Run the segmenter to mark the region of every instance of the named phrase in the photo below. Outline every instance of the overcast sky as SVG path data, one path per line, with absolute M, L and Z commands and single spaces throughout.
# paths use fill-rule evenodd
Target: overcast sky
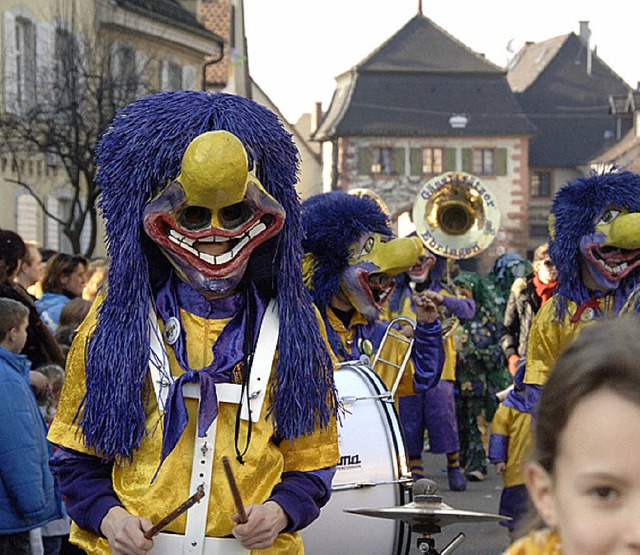
M 310 111 L 315 101 L 322 101 L 324 110 L 328 107 L 335 85 L 335 77 L 355 65 L 399 29 L 417 13 L 418 0 L 244 0 L 246 30 L 251 74 L 289 120 L 295 122 L 302 113 Z M 423 14 L 468 46 L 502 67 L 526 41 L 540 41 L 571 32 L 579 34 L 579 20 L 590 21 L 591 44 L 596 47 L 598 55 L 631 86 L 635 87 L 640 79 L 640 56 L 638 52 L 638 29 L 640 25 L 640 0 L 538 0 L 534 3 L 509 0 L 459 0 L 434 2 L 423 0 Z

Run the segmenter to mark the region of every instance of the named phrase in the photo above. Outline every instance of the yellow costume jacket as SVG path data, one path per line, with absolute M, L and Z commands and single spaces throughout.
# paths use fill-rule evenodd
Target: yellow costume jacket
M 396 393 L 396 398 L 415 394 L 415 383 L 426 390 L 437 384 L 442 371 L 443 355 L 440 323 L 436 321 L 428 324 L 420 324 L 414 334 L 414 342 L 411 357 L 408 361 Z M 388 324 L 386 321 L 368 322 L 357 310 L 352 316 L 349 326 L 345 326 L 329 306 L 327 310 L 327 323 L 337 335 L 340 341 L 338 348 L 334 347 L 334 352 L 340 361 L 358 360 L 361 354 L 371 355 L 380 345 Z M 401 363 L 407 351 L 408 342 L 390 336 L 384 346 L 380 357 L 397 365 Z M 395 366 L 379 362 L 374 369 L 389 390 L 393 387 L 399 371 Z
M 523 465 L 527 458 L 531 448 L 531 415 L 513 407 L 500 404 L 491 422 L 491 433 L 489 455 L 491 462 L 506 462 L 505 470 L 502 476 L 504 487 L 511 487 L 524 484 Z M 493 459 L 492 445 L 496 436 L 503 436 L 508 439 L 506 458 L 500 461 Z
M 112 481 L 115 492 L 127 511 L 148 518 L 155 523 L 194 493 L 189 491 L 197 423 L 197 399 L 185 399 L 190 420 L 176 447 L 166 459 L 153 484 L 152 479 L 158 467 L 162 442 L 162 426 L 154 392 L 150 386 L 143 394 L 150 399 L 146 410 L 148 434 L 142 441 L 130 464 L 125 461 L 113 465 Z M 245 505 L 259 504 L 267 500 L 284 472 L 293 471 L 309 472 L 336 465 L 339 459 L 336 422 L 332 422 L 329 429 L 291 441 L 275 441 L 271 422 L 264 418 L 269 405 L 265 401 L 260 421 L 253 423 L 250 445 L 243 465 L 235 465 L 234 472 Z M 96 320 L 97 302 L 88 316 L 81 326 L 68 356 L 65 383 L 56 416 L 49 433 L 49 440 L 68 449 L 94 455 L 84 444 L 80 429 L 73 421 L 85 391 L 84 357 L 86 344 Z M 212 479 L 206 536 L 221 537 L 230 535 L 234 524 L 231 517 L 236 511 L 220 459 L 225 454 L 232 460 L 235 456 L 234 435 L 237 405 L 220 402 L 218 416 Z M 180 314 L 187 338 L 186 345 L 191 366 L 200 368 L 210 364 L 212 356 L 211 347 L 228 320 L 208 320 L 181 310 Z M 110 554 L 107 541 L 73 525 L 72 540 L 90 554 Z M 303 552 L 302 541 L 297 533 L 282 533 L 269 550 L 260 550 L 261 554 L 294 554 Z M 185 513 L 166 528 L 167 532 L 184 533 L 187 518 Z M 182 373 L 171 348 L 167 350 L 171 369 L 175 376 Z M 247 438 L 247 421 L 241 420 L 239 438 Z M 320 318 L 320 329 L 326 339 L 324 327 Z
M 456 377 L 456 364 L 457 356 L 455 340 L 455 334 L 452 333 L 447 337 L 443 339 L 444 352 L 445 356 L 441 380 L 455 381 Z M 401 309 L 398 313 L 393 313 L 387 308 L 385 318 L 389 320 L 401 315 L 406 316 L 415 320 L 415 313 L 412 307 L 411 298 L 405 295 Z M 452 293 L 443 288 L 437 292 L 443 296 L 456 297 Z
M 561 543 L 557 534 L 548 529 L 543 529 L 532 532 L 526 536 L 513 543 L 504 553 L 504 555 L 562 555 Z
M 569 310 L 563 321 L 559 321 L 556 317 L 556 309 L 557 297 L 554 296 L 544 304 L 534 318 L 530 332 L 527 351 L 525 379 L 523 383 L 543 386 L 546 382 L 560 352 L 576 339 L 584 327 L 592 324 L 595 320 L 595 314 L 593 309 L 586 309 L 574 324 L 571 320 L 578 308 L 575 303 L 568 301 Z M 598 310 L 601 314 L 608 315 L 612 314 L 613 295 L 598 298 Z

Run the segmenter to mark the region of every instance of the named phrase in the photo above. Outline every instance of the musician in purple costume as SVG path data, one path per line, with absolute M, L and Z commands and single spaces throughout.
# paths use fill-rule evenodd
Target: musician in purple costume
M 412 474 L 415 479 L 423 477 L 422 453 L 424 442 L 424 430 L 428 430 L 429 444 L 429 451 L 434 454 L 446 454 L 449 487 L 451 491 L 464 491 L 466 487 L 466 480 L 459 463 L 459 438 L 455 407 L 454 387 L 456 362 L 455 336 L 450 332 L 444 341 L 445 359 L 442 376 L 437 386 L 428 391 L 401 398 L 399 402 L 400 415 L 406 442 Z M 390 319 L 400 315 L 415 317 L 415 294 L 424 294 L 437 305 L 443 322 L 452 317 L 466 321 L 475 315 L 475 301 L 469 296 L 457 296 L 456 291 L 442 283 L 447 263 L 446 259 L 427 251 L 407 273 L 398 277 L 399 286 L 393 294 L 388 307 L 388 315 Z M 402 332 L 408 333 L 405 327 Z
M 418 237 L 393 239 L 386 214 L 372 198 L 350 195 L 340 190 L 312 197 L 302 204 L 302 220 L 306 235 L 304 242 L 303 277 L 324 319 L 330 344 L 336 356 L 342 361 L 359 360 L 362 355 L 371 355 L 378 348 L 387 328 L 387 322 L 380 321 L 381 311 L 395 287 L 393 276 L 408 270 L 425 250 Z M 425 293 L 415 299 L 417 323 L 411 357 L 396 393 L 399 397 L 430 389 L 438 383 L 442 371 L 444 356 L 440 324 L 436 305 Z M 406 344 L 396 339 L 385 342 L 383 359 L 399 363 L 404 355 Z M 381 365 L 376 371 L 391 391 L 398 370 L 387 365 Z
M 61 484 L 73 522 L 71 540 L 91 555 L 201 553 L 297 555 L 305 551 L 298 531 L 316 519 L 331 493 L 331 482 L 338 459 L 336 399 L 330 355 L 319 318 L 300 276 L 302 253 L 299 199 L 295 190 L 298 151 L 276 115 L 253 101 L 232 95 L 189 91 L 172 91 L 141 98 L 122 110 L 102 137 L 97 150 L 102 213 L 105 219 L 111 263 L 107 282 L 77 334 L 67 359 L 65 386 L 49 436 L 59 447 L 51 464 Z M 152 527 L 198 490 L 205 496 L 151 539 L 146 538 Z M 245 523 L 226 478 L 221 457 L 229 457 L 247 519 Z

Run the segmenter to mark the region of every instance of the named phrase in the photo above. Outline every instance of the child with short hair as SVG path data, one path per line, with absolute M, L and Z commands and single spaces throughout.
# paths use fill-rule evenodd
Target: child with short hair
M 531 462 L 525 468 L 525 478 L 531 498 L 544 526 L 516 542 L 506 551 L 508 555 L 560 554 L 565 555 L 610 555 L 616 553 L 640 553 L 640 402 L 640 320 L 633 318 L 621 318 L 616 320 L 598 322 L 583 330 L 579 338 L 562 353 L 542 392 L 538 414 L 534 424 L 534 443 Z
M 529 454 L 531 446 L 531 416 L 526 407 L 523 378 L 525 373 L 525 358 L 520 358 L 517 363 L 513 387 L 504 400 L 498 407 L 491 423 L 491 433 L 489 441 L 488 458 L 496 467 L 497 473 L 501 475 L 504 487 L 501 494 L 499 514 L 512 518 L 499 523 L 507 527 L 511 536 L 518 528 L 522 519 L 528 513 L 530 505 L 523 472 L 525 463 Z
M 56 501 L 54 479 L 49 470 L 48 463 L 50 454 L 46 438 L 46 429 L 29 384 L 30 363 L 25 355 L 19 354 L 26 343 L 29 309 L 15 300 L 0 298 L 0 399 L 0 554 L 30 554 L 29 531 L 62 516 L 61 507 Z

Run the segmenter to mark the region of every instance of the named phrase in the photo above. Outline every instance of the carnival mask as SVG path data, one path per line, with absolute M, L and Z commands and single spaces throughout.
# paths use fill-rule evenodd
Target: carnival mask
M 379 233 L 364 233 L 359 240 L 352 244 L 348 268 L 343 272 L 340 283 L 341 289 L 355 309 L 370 321 L 377 319 L 384 304 L 396 286 L 393 276 L 405 272 L 415 264 L 418 257 L 424 254 L 425 250 L 421 240 L 417 237 L 391 239 Z
M 580 242 L 580 250 L 585 260 L 587 269 L 599 286 L 606 290 L 615 290 L 626 276 L 640 264 L 640 213 L 630 212 L 626 208 L 607 207 L 597 220 L 594 232 L 583 237 Z
M 145 232 L 158 246 L 174 267 L 180 279 L 208 298 L 224 297 L 234 291 L 241 280 L 252 252 L 261 244 L 278 233 L 284 224 L 285 212 L 282 206 L 266 192 L 260 183 L 248 170 L 248 160 L 244 145 L 232 134 L 223 130 L 207 132 L 198 136 L 189 144 L 183 156 L 180 175 L 163 189 L 145 208 L 143 218 Z

